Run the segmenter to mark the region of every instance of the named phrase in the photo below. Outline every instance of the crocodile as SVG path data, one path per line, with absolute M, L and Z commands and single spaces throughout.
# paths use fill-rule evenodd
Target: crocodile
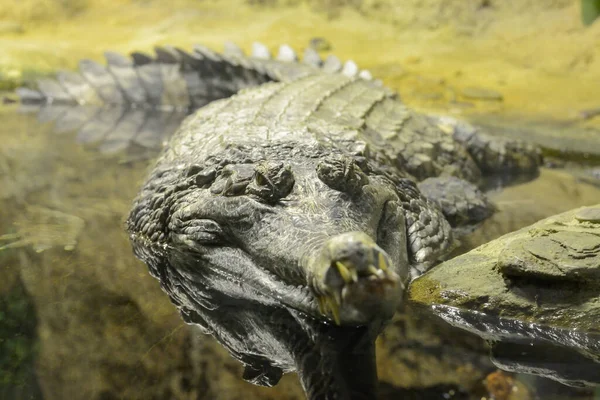
M 450 118 L 417 113 L 402 103 L 398 95 L 351 61 L 343 63 L 333 55 L 324 60 L 308 47 L 301 60 L 289 46 L 282 46 L 274 58 L 265 45 L 255 44 L 249 57 L 236 46 L 228 43 L 221 54 L 199 45 L 190 52 L 168 46 L 157 48 L 155 57 L 137 51 L 129 57 L 106 52 L 106 66 L 87 60 L 81 61 L 79 73 L 60 72 L 56 80 L 41 79 L 36 89 L 24 88 L 17 90 L 23 103 L 102 107 L 106 114 L 123 107 L 131 111 L 124 123 L 137 131 L 156 129 L 144 116 L 175 110 L 189 114 L 166 144 L 130 210 L 127 225 L 135 255 L 145 262 L 186 321 L 213 335 L 247 366 L 243 377 L 257 384 L 276 384 L 282 372 L 298 370 L 308 398 L 373 398 L 376 379 L 374 340 L 399 307 L 410 279 L 423 273 L 449 252 L 453 244 L 453 229 L 479 222 L 493 211 L 478 186 L 486 175 L 534 174 L 540 162 L 540 151 L 526 143 L 489 136 L 469 124 Z M 336 371 L 321 367 L 334 358 Z

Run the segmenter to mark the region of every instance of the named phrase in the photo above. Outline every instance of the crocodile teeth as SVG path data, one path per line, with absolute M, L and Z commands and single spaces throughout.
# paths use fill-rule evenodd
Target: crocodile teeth
M 226 41 L 224 44 L 224 49 L 223 54 L 227 56 L 242 57 L 244 57 L 244 53 L 242 49 L 236 44 L 235 43 L 230 41 Z
M 344 65 L 342 70 L 342 74 L 349 77 L 353 77 L 357 75 L 359 71 L 358 67 L 354 61 L 350 60 L 348 60 Z
M 371 265 L 369 265 L 367 269 L 368 273 L 372 275 L 380 277 L 380 270 L 378 270 L 375 266 Z
M 386 271 L 388 268 L 385 258 L 382 253 L 379 253 L 378 256 L 378 265 L 381 270 Z
M 331 298 L 326 298 L 326 304 L 334 321 L 337 325 L 341 324 L 340 312 L 339 307 L 341 300 L 342 299 L 337 296 L 336 296 L 335 300 Z
M 280 45 L 279 51 L 277 56 L 277 60 L 287 62 L 294 62 L 298 61 L 298 58 L 295 52 L 289 45 L 285 44 L 281 46 Z
M 342 263 L 338 261 L 335 264 L 340 275 L 345 282 L 348 283 L 352 281 L 352 276 L 349 269 Z
M 252 51 L 251 55 L 253 58 L 260 59 L 268 60 L 272 58 L 271 54 L 268 48 L 263 44 L 258 42 L 254 42 L 252 45 Z
M 341 325 L 341 322 L 338 303 L 339 305 L 341 301 L 341 295 L 337 295 L 335 301 L 333 298 L 326 296 L 321 296 L 317 297 L 318 304 L 319 306 L 319 310 L 321 314 L 326 315 L 330 314 L 332 318 L 337 325 Z M 339 302 L 336 303 L 338 300 L 339 297 Z
M 337 290 L 333 292 L 333 297 L 334 301 L 333 305 L 337 308 L 342 305 L 342 300 L 341 291 L 337 291 Z
M 320 67 L 321 66 L 323 62 L 320 57 L 318 53 L 312 48 L 309 47 L 305 49 L 303 60 L 303 63 L 316 67 Z

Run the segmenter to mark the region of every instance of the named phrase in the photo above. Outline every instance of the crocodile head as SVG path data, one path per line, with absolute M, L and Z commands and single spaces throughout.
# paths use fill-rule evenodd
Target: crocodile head
M 230 298 L 292 308 L 341 325 L 362 325 L 391 318 L 401 298 L 408 274 L 406 227 L 396 186 L 385 177 L 370 172 L 366 158 L 335 154 L 290 157 L 289 150 L 272 152 L 268 157 L 223 157 L 207 165 L 173 169 L 170 173 L 158 169 L 142 191 L 130 216 L 129 223 L 137 254 L 147 263 L 180 308 L 194 309 L 198 302 L 223 294 Z M 213 293 L 199 300 L 197 294 L 201 291 Z

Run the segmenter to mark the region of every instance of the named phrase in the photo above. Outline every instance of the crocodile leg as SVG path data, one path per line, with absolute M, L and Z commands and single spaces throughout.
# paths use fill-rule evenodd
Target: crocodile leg
M 439 205 L 445 217 L 452 227 L 472 225 L 482 221 L 494 213 L 494 208 L 485 195 L 474 184 L 458 178 L 450 176 L 443 176 L 439 177 L 430 177 L 417 184 L 420 191 L 425 197 Z

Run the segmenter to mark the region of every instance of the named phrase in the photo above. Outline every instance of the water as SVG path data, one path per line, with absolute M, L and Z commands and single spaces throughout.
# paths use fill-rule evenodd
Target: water
M 265 389 L 241 381 L 241 367 L 211 338 L 199 334 L 184 323 L 145 266 L 134 258 L 124 228 L 124 218 L 156 152 L 151 146 L 129 145 L 109 146 L 106 142 L 119 143 L 119 132 L 105 132 L 103 139 L 82 141 L 80 132 L 56 128 L 56 124 L 41 122 L 36 115 L 18 113 L 15 106 L 1 109 L 0 140 L 3 144 L 0 161 L 2 185 L 0 216 L 3 248 L 0 253 L 3 278 L 0 287 L 4 333 L 3 350 L 5 362 L 1 363 L 5 398 L 197 398 L 302 398 L 302 392 L 293 376 L 285 376 L 275 389 Z M 427 393 L 455 393 L 449 398 L 466 398 L 466 392 L 485 393 L 484 377 L 497 369 L 490 362 L 484 342 L 435 319 L 409 311 L 397 316 L 378 341 L 378 366 L 380 379 L 389 398 L 407 394 L 403 388 L 413 388 L 415 398 L 426 398 Z M 550 215 L 600 200 L 600 188 L 585 183 L 567 170 L 543 169 L 538 179 L 488 193 L 500 210 L 477 231 L 462 242 L 467 249 Z M 550 383 L 534 383 L 507 375 L 504 379 L 512 382 L 532 397 L 536 387 L 547 387 Z M 576 391 L 591 396 L 590 390 Z
M 583 27 L 574 1 L 504 2 L 403 1 L 402 7 L 387 1 L 336 1 L 320 2 L 236 1 L 202 2 L 179 0 L 166 2 L 76 1 L 48 2 L 27 0 L 0 5 L 0 88 L 9 90 L 31 77 L 73 67 L 81 57 L 100 59 L 103 50 L 149 50 L 156 44 L 174 44 L 186 49 L 198 42 L 221 50 L 224 40 L 234 40 L 247 50 L 255 39 L 274 47 L 285 42 L 301 50 L 312 38 L 344 59 L 351 58 L 401 93 L 402 99 L 416 109 L 468 118 L 497 133 L 536 141 L 553 157 L 537 179 L 507 187 L 490 185 L 488 194 L 499 210 L 474 232 L 462 238 L 456 255 L 548 216 L 584 205 L 600 203 L 600 184 L 589 172 L 600 160 L 599 118 L 581 119 L 582 111 L 598 108 L 600 24 Z M 302 389 L 293 373 L 284 376 L 275 388 L 264 388 L 242 381 L 243 369 L 215 340 L 186 325 L 145 265 L 134 258 L 123 221 L 162 141 L 184 116 L 177 114 L 149 115 L 155 119 L 143 135 L 132 135 L 131 125 L 141 113 L 121 118 L 120 109 L 103 112 L 48 108 L 38 115 L 18 113 L 16 106 L 0 106 L 0 371 L 0 399 L 303 399 Z M 600 399 L 599 389 L 577 389 L 530 374 L 502 372 L 497 365 L 518 371 L 513 364 L 533 361 L 539 371 L 556 367 L 556 361 L 546 355 L 555 353 L 563 365 L 578 364 L 580 369 L 567 368 L 571 382 L 594 373 L 594 363 L 581 367 L 582 358 L 548 344 L 528 350 L 520 343 L 495 343 L 490 361 L 490 346 L 477 336 L 454 327 L 427 311 L 410 307 L 398 313 L 376 342 L 380 399 L 474 398 L 521 399 Z M 295 323 L 275 314 L 268 322 L 283 325 Z M 325 329 L 317 337 L 334 338 L 341 333 Z M 95 122 L 86 129 L 79 128 L 92 115 Z M 120 120 L 117 130 L 110 122 Z M 498 321 L 485 321 L 497 328 Z

